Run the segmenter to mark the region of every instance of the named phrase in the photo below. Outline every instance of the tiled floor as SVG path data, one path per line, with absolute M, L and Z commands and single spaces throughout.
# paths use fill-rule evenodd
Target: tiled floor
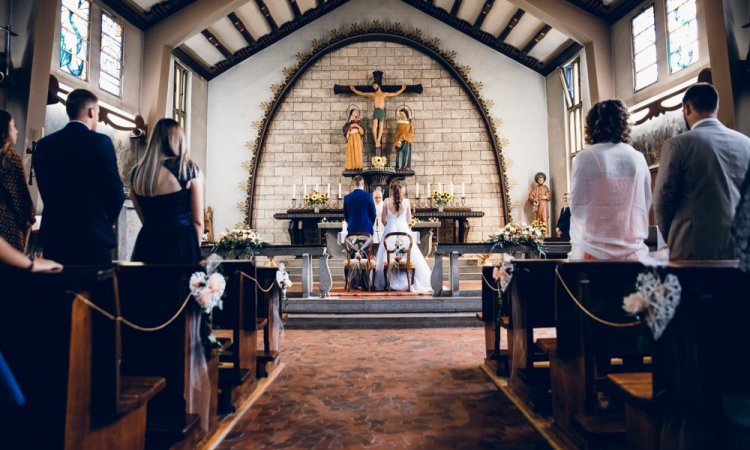
M 287 366 L 277 379 L 239 422 L 218 448 L 224 450 L 275 448 L 326 449 L 382 448 L 395 449 L 427 448 L 431 450 L 460 448 L 513 449 L 548 449 L 548 445 L 515 407 L 492 383 L 478 367 L 483 357 L 484 336 L 481 328 L 463 329 L 366 330 L 292 330 L 286 332 L 282 348 L 282 357 Z

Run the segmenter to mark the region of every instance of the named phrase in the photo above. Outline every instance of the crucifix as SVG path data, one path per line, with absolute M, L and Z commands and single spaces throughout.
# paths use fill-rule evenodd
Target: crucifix
M 372 130 L 375 146 L 376 155 L 380 157 L 381 149 L 381 142 L 385 118 L 385 99 L 388 97 L 394 97 L 404 93 L 414 93 L 421 94 L 423 89 L 421 84 L 411 85 L 382 85 L 383 72 L 379 70 L 373 71 L 373 81 L 371 85 L 362 85 L 358 86 L 350 85 L 334 85 L 334 94 L 353 94 L 373 99 L 374 107 L 374 111 L 372 121 Z

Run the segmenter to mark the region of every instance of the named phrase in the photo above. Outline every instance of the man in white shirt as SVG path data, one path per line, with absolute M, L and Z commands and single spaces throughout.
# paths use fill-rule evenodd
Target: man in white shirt
M 383 207 L 383 193 L 381 187 L 376 187 L 373 193 L 373 198 L 376 208 L 376 219 L 374 225 L 374 242 L 379 243 L 382 237 L 382 233 L 384 228 L 384 225 L 382 221 Z

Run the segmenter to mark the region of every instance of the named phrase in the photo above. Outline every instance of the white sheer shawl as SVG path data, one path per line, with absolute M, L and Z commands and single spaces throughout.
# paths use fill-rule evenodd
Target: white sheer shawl
M 648 254 L 648 249 L 644 242 L 648 235 L 648 215 L 652 200 L 650 172 L 643 155 L 626 143 L 598 143 L 590 146 L 575 157 L 572 171 L 570 197 L 571 227 L 570 231 L 572 250 L 569 256 L 573 259 L 583 259 L 585 253 L 596 259 L 637 259 Z

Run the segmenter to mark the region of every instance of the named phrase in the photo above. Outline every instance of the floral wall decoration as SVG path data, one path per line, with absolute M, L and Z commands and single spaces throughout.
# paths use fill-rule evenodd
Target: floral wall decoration
M 397 23 L 375 22 L 355 24 L 345 28 L 331 30 L 324 38 L 312 40 L 309 51 L 296 53 L 297 65 L 281 69 L 285 80 L 271 85 L 272 99 L 259 105 L 263 113 L 262 119 L 250 125 L 257 131 L 256 138 L 245 143 L 249 157 L 242 166 L 248 173 L 248 180 L 240 184 L 240 188 L 246 193 L 245 200 L 237 205 L 243 214 L 247 225 L 252 226 L 253 206 L 259 162 L 266 135 L 276 112 L 293 86 L 312 65 L 323 56 L 352 42 L 373 41 L 389 41 L 404 44 L 423 52 L 437 61 L 452 74 L 473 101 L 483 119 L 494 152 L 501 183 L 502 209 L 505 223 L 511 223 L 511 201 L 509 193 L 508 166 L 502 151 L 508 144 L 507 139 L 501 138 L 498 131 L 502 123 L 501 119 L 492 117 L 490 111 L 494 105 L 492 101 L 481 96 L 482 83 L 474 81 L 469 77 L 470 66 L 457 64 L 457 52 L 442 50 L 439 38 L 425 36 L 420 29 L 408 29 Z

